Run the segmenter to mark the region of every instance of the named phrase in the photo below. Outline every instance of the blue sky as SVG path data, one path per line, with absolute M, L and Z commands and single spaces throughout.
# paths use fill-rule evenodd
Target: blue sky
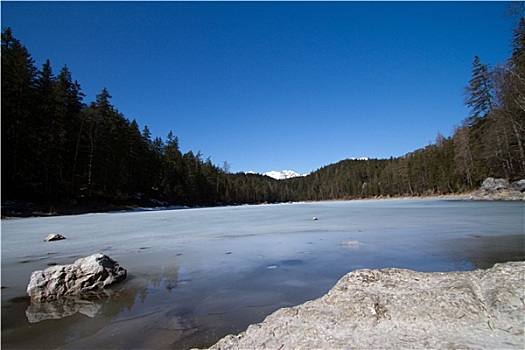
M 229 163 L 232 171 L 264 171 L 289 169 L 305 173 L 350 157 L 386 158 L 400 156 L 434 142 L 438 130 L 448 137 L 467 115 L 463 91 L 470 78 L 473 58 L 477 54 L 485 64 L 497 65 L 509 57 L 514 19 L 505 16 L 508 4 L 504 2 L 111 2 L 11 2 L 1 1 L 2 28 L 11 27 L 15 36 L 27 47 L 39 68 L 48 57 L 56 74 L 66 63 L 86 94 L 85 102 L 90 102 L 106 86 L 113 98 L 111 103 L 129 119 L 136 119 L 141 128 L 146 124 L 154 135 L 165 139 L 170 129 L 179 137 L 182 152 L 200 151 L 215 164 Z

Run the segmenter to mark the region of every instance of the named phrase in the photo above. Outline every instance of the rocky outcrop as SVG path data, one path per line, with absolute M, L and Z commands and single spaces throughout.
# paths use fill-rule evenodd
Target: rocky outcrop
M 358 270 L 345 275 L 324 297 L 295 307 L 281 309 L 266 318 L 262 323 L 253 325 L 237 336 L 229 335 L 213 345 L 212 349 L 329 349 L 428 348 L 482 348 L 486 349 L 505 348 L 523 349 L 525 340 L 524 334 L 525 326 L 524 310 L 525 292 L 525 261 L 501 264 L 496 264 L 492 269 L 467 272 L 425 273 L 399 269 L 367 270 Z
M 512 183 L 513 188 L 518 191 L 523 193 L 524 191 L 525 193 L 525 179 L 521 179 L 521 180 L 516 181 Z
M 65 296 L 75 296 L 100 293 L 105 287 L 121 281 L 125 279 L 128 272 L 115 261 L 105 255 L 98 253 L 79 259 L 72 264 L 68 265 L 58 265 L 49 267 L 44 270 L 34 271 L 31 275 L 30 281 L 27 288 L 27 292 L 30 297 L 32 302 L 37 302 L 47 300 L 55 300 Z
M 524 179 L 510 183 L 506 179 L 490 177 L 484 180 L 480 188 L 472 195 L 471 199 L 480 200 L 525 200 L 525 179 Z
M 486 179 L 485 179 L 482 184 L 480 190 L 488 192 L 492 192 L 499 191 L 506 189 L 508 189 L 509 185 L 510 185 L 508 180 L 500 178 L 494 178 L 490 177 Z
M 49 233 L 44 239 L 45 242 L 55 241 L 59 240 L 63 240 L 67 238 L 62 235 L 57 233 Z

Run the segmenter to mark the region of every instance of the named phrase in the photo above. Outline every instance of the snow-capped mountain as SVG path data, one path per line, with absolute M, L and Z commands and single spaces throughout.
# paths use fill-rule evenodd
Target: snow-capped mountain
M 273 178 L 279 180 L 287 179 L 291 178 L 305 176 L 309 174 L 300 174 L 291 170 L 284 170 L 282 171 L 272 171 L 266 172 L 262 175 L 265 175 Z

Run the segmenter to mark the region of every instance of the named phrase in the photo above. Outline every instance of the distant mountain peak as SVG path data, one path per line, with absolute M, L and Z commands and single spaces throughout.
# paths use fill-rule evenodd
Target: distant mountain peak
M 273 178 L 279 180 L 288 179 L 296 177 L 302 177 L 307 175 L 309 174 L 300 174 L 294 171 L 290 170 L 284 170 L 280 171 L 269 171 L 262 174 Z

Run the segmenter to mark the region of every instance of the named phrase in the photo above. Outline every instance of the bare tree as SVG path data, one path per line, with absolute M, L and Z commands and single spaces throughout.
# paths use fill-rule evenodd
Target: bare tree
M 470 131 L 467 125 L 460 127 L 456 127 L 454 134 L 453 140 L 454 144 L 454 157 L 457 168 L 460 175 L 465 177 L 466 180 L 469 187 L 473 186 L 473 172 L 474 164 L 472 154 L 470 147 Z

